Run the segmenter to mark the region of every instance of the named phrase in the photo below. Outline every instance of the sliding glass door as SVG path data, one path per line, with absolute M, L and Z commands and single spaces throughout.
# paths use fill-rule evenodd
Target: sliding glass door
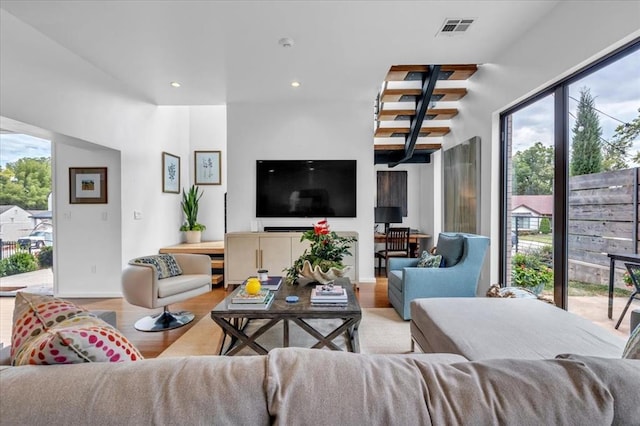
M 640 156 L 640 39 L 630 44 L 507 111 L 501 115 L 502 141 L 501 171 L 502 175 L 501 282 L 507 285 L 524 286 L 553 298 L 557 305 L 589 317 L 595 311 L 606 318 L 609 275 L 609 253 L 638 253 L 638 183 Z M 625 285 L 623 264 L 615 272 L 615 294 L 624 300 L 614 302 L 614 320 L 626 302 L 629 292 Z

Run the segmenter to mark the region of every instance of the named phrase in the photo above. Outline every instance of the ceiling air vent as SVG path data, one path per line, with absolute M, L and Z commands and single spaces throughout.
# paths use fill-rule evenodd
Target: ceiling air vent
M 438 31 L 437 35 L 444 35 L 448 36 L 459 35 L 467 31 L 468 29 L 474 21 L 474 19 L 464 18 L 466 19 L 458 18 L 446 18 L 444 23 L 440 30 Z

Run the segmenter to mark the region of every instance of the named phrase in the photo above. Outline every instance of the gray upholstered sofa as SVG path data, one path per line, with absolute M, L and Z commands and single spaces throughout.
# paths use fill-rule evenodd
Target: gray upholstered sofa
M 459 354 L 470 360 L 481 360 L 505 358 L 530 359 L 548 359 L 562 353 L 569 353 L 610 358 L 621 358 L 625 345 L 625 341 L 586 319 L 540 300 L 523 298 L 487 298 L 458 298 L 418 299 L 411 302 L 411 321 L 410 326 L 412 339 L 425 353 L 442 352 Z
M 6 367 L 0 371 L 0 423 L 10 425 L 152 425 L 269 425 L 337 425 L 453 425 L 460 424 L 575 425 L 636 424 L 640 418 L 640 405 L 637 398 L 640 379 L 640 361 L 575 356 L 564 359 L 534 360 L 491 360 L 470 362 L 456 354 L 368 355 L 294 348 L 274 349 L 266 356 L 226 358 L 213 356 L 153 359 L 131 362 L 41 366 Z

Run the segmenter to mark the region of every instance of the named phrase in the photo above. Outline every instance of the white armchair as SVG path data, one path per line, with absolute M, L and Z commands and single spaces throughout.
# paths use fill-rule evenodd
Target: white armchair
M 211 289 L 211 261 L 209 256 L 193 254 L 174 254 L 170 255 L 154 255 L 131 260 L 122 272 L 122 288 L 125 299 L 131 304 L 152 309 L 163 307 L 162 313 L 142 318 L 135 323 L 135 329 L 142 331 L 160 331 L 174 329 L 187 324 L 194 319 L 194 314 L 185 311 L 172 313 L 168 309 L 169 304 L 179 302 L 205 293 Z

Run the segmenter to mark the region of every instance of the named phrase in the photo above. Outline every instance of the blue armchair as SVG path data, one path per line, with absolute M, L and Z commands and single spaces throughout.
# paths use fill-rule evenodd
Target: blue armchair
M 411 320 L 409 307 L 410 301 L 419 298 L 444 297 L 475 297 L 478 283 L 484 259 L 489 243 L 489 238 L 473 234 L 453 233 L 443 233 L 439 235 L 452 237 L 458 235 L 463 237 L 462 257 L 454 266 L 437 268 L 429 268 L 417 267 L 418 258 L 393 258 L 389 259 L 388 276 L 388 298 L 392 305 L 404 320 Z

